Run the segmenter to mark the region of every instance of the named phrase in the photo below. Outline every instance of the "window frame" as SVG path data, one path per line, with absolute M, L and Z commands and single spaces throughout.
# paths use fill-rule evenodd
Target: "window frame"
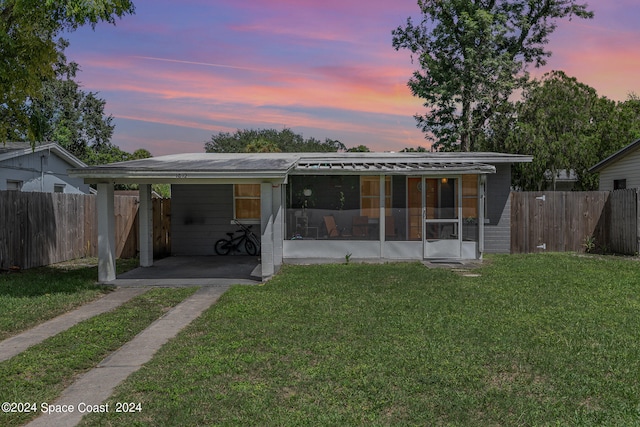
M 380 217 L 380 185 L 380 175 L 360 175 L 360 215 L 375 219 L 379 219 Z M 391 175 L 385 175 L 385 217 L 391 216 L 392 214 L 391 208 L 393 199 L 392 195 L 393 191 L 393 184 Z M 376 194 L 371 195 L 367 194 L 366 196 L 363 190 L 365 188 L 363 185 L 364 181 L 375 181 L 376 186 L 371 187 L 377 189 Z M 364 200 L 370 201 L 374 203 L 365 207 Z M 368 215 L 370 211 L 372 214 Z
M 241 183 L 239 184 L 233 184 L 233 219 L 241 222 L 245 224 L 259 224 L 261 220 L 261 184 L 257 184 L 253 183 L 245 184 Z M 258 200 L 258 217 L 239 217 L 238 208 L 238 201 L 242 200 Z M 239 191 L 238 190 L 240 186 L 256 186 L 257 190 L 257 196 L 255 193 L 251 195 L 238 195 Z
M 625 179 L 614 179 L 613 182 L 613 190 L 620 190 L 625 189 L 627 188 L 626 183 L 627 180 Z
M 9 191 L 22 191 L 22 188 L 25 182 L 18 180 L 7 179 L 6 182 L 6 190 Z M 11 186 L 13 187 L 15 184 L 15 188 L 11 188 L 10 189 L 10 184 L 12 184 Z

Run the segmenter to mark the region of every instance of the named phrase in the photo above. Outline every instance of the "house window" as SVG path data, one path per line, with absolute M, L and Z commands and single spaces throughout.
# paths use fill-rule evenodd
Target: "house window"
M 626 179 L 619 179 L 613 181 L 613 190 L 615 190 L 626 189 Z
M 65 188 L 65 184 L 54 184 L 54 193 L 64 193 Z
M 261 188 L 260 184 L 234 184 L 234 218 L 240 220 L 250 220 L 259 221 L 261 216 L 260 205 L 260 196 Z
M 361 210 L 361 215 L 371 218 L 380 218 L 380 180 L 379 176 L 362 176 L 360 184 Z M 385 198 L 386 216 L 391 216 L 391 208 L 390 210 L 392 200 L 391 189 L 391 176 L 385 176 Z
M 6 189 L 9 191 L 21 191 L 23 185 L 22 181 L 11 180 L 7 180 L 6 185 Z
M 463 219 L 468 220 L 477 220 L 478 216 L 478 179 L 477 175 L 462 175 L 462 211 Z

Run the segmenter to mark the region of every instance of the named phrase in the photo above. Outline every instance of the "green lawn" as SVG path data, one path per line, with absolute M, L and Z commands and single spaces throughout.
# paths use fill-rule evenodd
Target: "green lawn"
M 455 425 L 459 426 L 600 425 L 633 426 L 640 425 L 640 263 L 636 260 L 587 257 L 571 254 L 490 257 L 483 267 L 475 271 L 481 277 L 468 277 L 443 269 L 427 269 L 420 264 L 289 266 L 264 286 L 236 286 L 157 354 L 154 359 L 120 386 L 110 402 L 141 402 L 140 413 L 95 415 L 84 418 L 84 425 L 148 426 L 219 425 Z
M 161 288 L 150 290 L 115 309 L 82 322 L 59 334 L 54 336 L 8 360 L 0 363 L 0 402 L 25 402 L 36 403 L 37 408 L 43 402 L 51 403 L 81 374 L 94 367 L 109 354 L 129 341 L 170 309 L 195 292 L 196 288 Z M 4 427 L 21 425 L 40 413 L 0 413 L 0 424 Z
M 110 288 L 96 285 L 97 273 L 97 259 L 83 259 L 39 268 L 35 268 L 15 273 L 0 273 L 0 341 L 6 338 L 66 312 L 95 299 L 110 291 Z M 117 260 L 117 269 L 118 273 L 128 270 L 137 266 L 137 260 Z

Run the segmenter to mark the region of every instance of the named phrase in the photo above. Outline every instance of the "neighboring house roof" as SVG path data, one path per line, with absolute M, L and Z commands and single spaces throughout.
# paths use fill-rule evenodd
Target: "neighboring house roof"
M 439 174 L 484 173 L 495 173 L 495 164 L 502 163 L 532 162 L 531 156 L 496 153 L 462 153 L 458 152 L 414 153 L 333 153 L 198 153 L 170 155 L 90 167 L 80 170 L 69 170 L 71 175 L 96 181 L 119 179 L 149 180 L 198 179 L 235 179 L 239 178 L 284 179 L 290 174 L 379 174 L 383 173 L 410 174 L 433 172 Z
M 56 143 L 46 143 L 38 144 L 37 142 L 34 148 L 29 142 L 8 142 L 4 144 L 0 143 L 0 162 L 36 152 L 52 152 L 75 168 L 84 168 L 88 166 L 72 154 Z
M 638 139 L 606 158 L 590 168 L 588 171 L 594 173 L 599 172 L 603 169 L 618 161 L 622 158 L 626 156 L 640 147 L 640 139 Z
M 557 183 L 564 182 L 569 183 L 573 183 L 577 181 L 577 177 L 576 173 L 574 169 L 566 170 L 568 169 L 561 169 L 556 171 L 556 175 L 555 180 Z M 543 173 L 545 178 L 550 181 L 553 179 L 553 174 L 550 170 L 548 170 Z

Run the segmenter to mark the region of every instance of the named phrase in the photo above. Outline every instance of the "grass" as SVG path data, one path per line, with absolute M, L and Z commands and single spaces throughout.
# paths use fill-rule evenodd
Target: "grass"
M 66 312 L 95 299 L 107 292 L 110 292 L 110 288 L 96 285 L 97 273 L 97 259 L 84 259 L 50 266 L 26 270 L 16 273 L 0 273 L 0 341 L 6 338 Z M 137 260 L 117 260 L 117 269 L 118 273 L 134 268 L 137 264 Z
M 87 320 L 47 340 L 0 364 L 0 386 L 2 402 L 35 402 L 38 408 L 42 402 L 51 403 L 77 376 L 94 367 L 111 352 L 115 351 L 171 308 L 193 293 L 196 288 L 183 288 L 179 289 L 156 289 L 148 291 L 112 311 Z M 0 426 L 17 426 L 40 413 L 32 414 L 0 413 Z
M 279 425 L 434 425 L 466 426 L 601 425 L 631 426 L 640 424 L 640 264 L 636 261 L 565 254 L 494 256 L 477 271 L 481 277 L 468 277 L 443 269 L 426 269 L 421 264 L 289 266 L 264 286 L 232 288 L 210 309 L 159 351 L 155 358 L 121 385 L 109 402 L 141 402 L 142 411 L 134 414 L 93 414 L 82 420 L 84 426 Z

